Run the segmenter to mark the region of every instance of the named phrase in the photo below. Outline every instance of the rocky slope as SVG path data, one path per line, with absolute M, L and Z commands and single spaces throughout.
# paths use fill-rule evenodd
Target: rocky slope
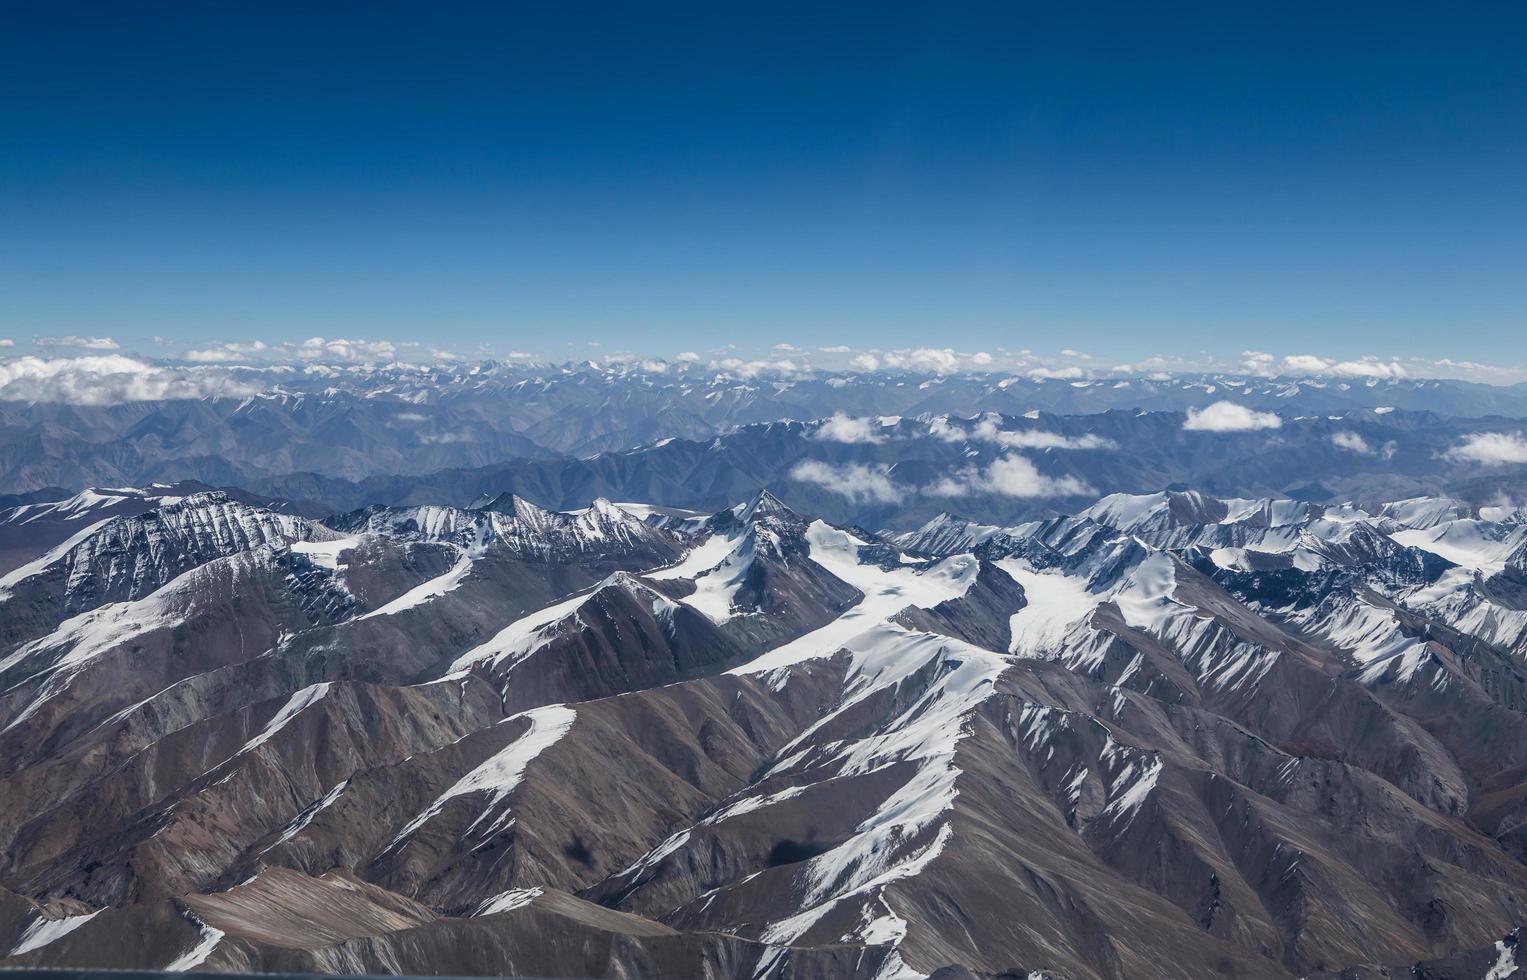
M 0 965 L 570 976 L 945 977 L 1177 978 L 1416 975 L 1471 980 L 1515 976 L 1516 931 L 1527 910 L 1527 523 L 1520 512 L 1434 497 L 1344 506 L 1175 492 L 1106 497 L 1073 514 L 1018 524 L 937 516 L 916 532 L 881 534 L 800 514 L 766 492 L 710 515 L 599 501 L 570 513 L 491 493 L 474 506 L 372 507 L 319 522 L 219 493 L 144 494 L 14 565 L 0 593 Z

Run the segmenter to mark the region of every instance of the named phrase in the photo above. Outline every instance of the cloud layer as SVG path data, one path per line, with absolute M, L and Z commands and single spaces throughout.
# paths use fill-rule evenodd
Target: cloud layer
M 61 402 L 83 405 L 105 405 L 133 401 L 200 398 L 209 396 L 246 397 L 258 391 L 260 387 L 234 378 L 225 371 L 157 365 L 124 355 L 92 355 L 73 358 L 43 358 L 30 356 L 0 361 L 0 400 Z

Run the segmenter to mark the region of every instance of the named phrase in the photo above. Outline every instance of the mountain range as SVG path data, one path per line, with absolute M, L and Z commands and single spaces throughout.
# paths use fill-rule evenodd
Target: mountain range
M 834 417 L 1026 416 L 1084 417 L 1145 412 L 1180 428 L 1186 414 L 1226 401 L 1285 419 L 1349 416 L 1361 420 L 1376 412 L 1417 413 L 1423 427 L 1449 424 L 1448 420 L 1527 418 L 1527 385 L 1499 386 L 1429 379 L 1308 377 L 1280 378 L 1227 374 L 1042 378 L 996 373 L 845 372 L 669 365 L 575 363 L 557 366 L 488 362 L 451 368 L 209 365 L 174 367 L 192 380 L 217 375 L 205 397 L 149 398 L 135 389 L 121 395 L 86 378 L 57 391 L 11 387 L 0 391 L 0 494 L 121 486 L 196 481 L 291 496 L 300 489 L 322 510 L 398 502 L 376 494 L 400 494 L 431 473 L 489 468 L 513 460 L 576 461 L 651 446 L 667 439 L 699 442 L 754 426 Z M 1158 466 L 1135 475 L 1132 487 L 1112 486 L 1101 472 L 1092 480 L 1101 489 L 1149 489 L 1179 480 L 1157 478 L 1166 461 L 1151 459 Z M 1102 437 L 1144 439 L 1145 431 L 1109 423 Z M 433 484 L 418 502 L 454 500 Z M 1127 447 L 1149 458 L 1142 440 Z M 719 507 L 726 502 L 712 496 L 704 506 Z
M 362 501 L 321 518 L 283 495 L 178 483 L 27 499 L 0 513 L 0 965 L 414 974 L 820 977 L 1373 977 L 1410 973 L 1454 980 L 1516 975 L 1517 931 L 1527 913 L 1527 513 L 1504 497 L 1384 496 L 1380 481 L 1347 501 L 1337 464 L 1302 455 L 1337 431 L 1400 445 L 1383 462 L 1398 486 L 1444 478 L 1438 459 L 1483 424 L 1401 411 L 1282 421 L 1278 428 L 1230 434 L 1187 429 L 1169 413 L 777 423 L 580 462 L 618 486 L 658 460 L 739 453 L 741 440 L 772 467 L 749 471 L 735 455 L 725 466 L 771 486 L 802 459 L 788 447 L 830 447 L 896 486 L 916 487 L 880 520 L 815 482 L 699 505 L 740 483 L 695 484 L 639 505 L 527 491 L 518 479 L 434 501 Z M 1154 458 L 1215 485 L 1329 480 L 1320 500 L 1199 490 L 1099 493 L 1111 485 L 1073 461 L 1154 432 Z M 1032 459 L 1036 474 L 1069 490 L 1026 519 L 990 483 L 985 494 L 938 494 L 941 477 L 989 481 L 991 463 Z M 905 444 L 948 452 L 924 474 L 881 456 Z M 1211 481 L 1214 459 L 1194 460 L 1229 439 L 1246 472 Z M 1252 444 L 1271 435 L 1291 441 L 1286 456 Z

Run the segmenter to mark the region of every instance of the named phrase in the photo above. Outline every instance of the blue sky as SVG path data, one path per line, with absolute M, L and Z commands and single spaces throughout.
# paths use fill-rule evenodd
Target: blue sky
M 144 353 L 226 342 L 295 342 L 311 337 L 417 342 L 461 352 L 628 350 L 649 354 L 790 343 L 806 347 L 1082 350 L 1108 361 L 1137 361 L 1154 354 L 1235 359 L 1242 350 L 1527 363 L 1527 81 L 1523 7 L 1509 4 L 1117 4 L 635 5 L 354 3 L 58 4 L 11 8 L 0 43 L 7 83 L 0 114 L 0 336 L 27 353 L 34 338 L 101 337 Z

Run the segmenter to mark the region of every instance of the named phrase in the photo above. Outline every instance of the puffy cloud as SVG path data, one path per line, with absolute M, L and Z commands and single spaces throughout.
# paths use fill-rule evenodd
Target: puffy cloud
M 1028 377 L 1037 380 L 1076 380 L 1084 377 L 1086 372 L 1075 366 L 1059 368 L 1046 368 L 1042 367 L 1030 369 L 1026 373 Z
M 1360 434 L 1348 431 L 1339 431 L 1331 435 L 1330 440 L 1333 445 L 1342 449 L 1363 454 L 1367 454 L 1372 452 L 1368 443 Z
M 1527 463 L 1527 441 L 1520 432 L 1512 433 L 1499 433 L 1488 432 L 1470 434 L 1458 445 L 1443 454 L 1449 459 L 1474 462 L 1490 465 L 1514 464 Z
M 878 422 L 871 418 L 860 418 L 849 416 L 842 412 L 838 412 L 820 424 L 810 438 L 822 441 L 853 444 L 877 444 L 884 441 Z
M 875 355 L 866 353 L 855 356 L 850 362 L 850 366 L 858 370 L 866 372 L 870 372 L 878 370 L 880 366 L 880 361 Z
M 1232 432 L 1281 428 L 1282 421 L 1275 413 L 1255 411 L 1245 406 L 1229 401 L 1218 401 L 1201 410 L 1190 408 L 1183 426 L 1185 430 L 1220 432 Z
M 729 357 L 710 362 L 710 369 L 728 372 L 742 379 L 747 380 L 768 373 L 787 375 L 795 375 L 801 373 L 803 367 L 790 359 L 779 359 L 771 361 L 761 360 L 744 360 L 734 357 Z
M 202 363 L 228 362 L 239 359 L 240 355 L 224 347 L 191 350 L 186 352 L 185 359 L 193 362 Z
M 1339 376 L 1387 379 L 1405 378 L 1408 374 L 1401 365 L 1394 361 L 1386 362 L 1370 358 L 1366 358 L 1359 360 L 1342 361 L 1332 366 L 1331 373 Z
M 0 348 L 9 348 L 15 346 L 15 340 L 8 338 L 0 338 Z
M 679 363 L 692 363 L 697 362 L 701 359 L 698 353 L 691 351 L 684 351 L 675 355 L 674 360 Z
M 819 485 L 825 489 L 855 502 L 895 503 L 901 501 L 906 493 L 890 478 L 887 467 L 858 464 L 834 465 L 815 460 L 803 460 L 790 470 L 790 477 L 797 481 Z
M 995 359 L 988 352 L 961 353 L 949 348 L 922 347 L 913 349 L 901 349 L 879 353 L 880 366 L 892 370 L 903 370 L 944 375 L 953 374 L 970 367 L 984 368 L 994 363 Z
M 607 355 L 603 358 L 604 364 L 626 368 L 634 368 L 642 372 L 659 374 L 666 373 L 670 366 L 668 362 L 663 360 L 643 357 L 629 351 L 619 351 Z
M 849 346 L 837 345 L 835 346 L 827 346 L 819 347 L 818 350 L 823 353 L 842 354 L 850 353 L 853 350 Z
M 1028 458 L 1018 454 L 1010 454 L 993 461 L 983 469 L 967 467 L 938 481 L 924 490 L 928 495 L 947 497 L 965 496 L 981 493 L 1027 498 L 1036 498 L 1085 495 L 1095 492 L 1086 482 L 1071 476 L 1053 477 L 1042 474 Z
M 1241 367 L 1246 373 L 1256 375 L 1265 376 L 1273 374 L 1276 358 L 1270 353 L 1258 351 L 1243 351 Z
M 959 356 L 951 349 L 924 348 L 886 352 L 882 358 L 883 365 L 889 369 L 910 370 L 941 374 L 949 374 L 957 372 L 961 365 Z
M 28 356 L 0 362 L 0 400 L 59 402 L 84 405 L 102 405 L 133 401 L 200 398 L 209 396 L 246 397 L 257 392 L 259 387 L 237 379 L 221 369 L 156 365 L 125 355 L 89 355 L 73 358 L 47 358 Z
M 104 337 L 69 335 L 63 336 L 42 336 L 33 338 L 33 345 L 41 347 L 57 347 L 76 348 L 94 350 L 119 350 L 120 344 L 110 337 Z
M 1285 372 L 1294 373 L 1329 375 L 1344 377 L 1389 379 L 1407 377 L 1407 372 L 1400 364 L 1392 360 L 1388 362 L 1372 357 L 1341 361 L 1334 361 L 1314 355 L 1290 355 L 1283 359 L 1282 365 Z
M 397 354 L 397 347 L 389 341 L 375 341 L 344 339 L 326 339 L 322 337 L 311 337 L 297 346 L 296 353 L 302 358 L 315 360 L 322 359 L 359 362 L 386 361 L 395 358 Z
M 783 342 L 773 345 L 773 349 L 777 351 L 788 352 L 793 352 L 801 350 L 798 347 L 792 344 Z
M 227 343 L 208 348 L 188 351 L 185 355 L 186 360 L 202 363 L 213 363 L 247 359 L 249 355 L 257 355 L 267 352 L 270 348 L 263 342 L 258 340 L 251 343 Z
M 1331 363 L 1325 359 L 1314 355 L 1292 355 L 1284 358 L 1282 363 L 1285 371 L 1300 373 L 1323 373 L 1330 368 Z

